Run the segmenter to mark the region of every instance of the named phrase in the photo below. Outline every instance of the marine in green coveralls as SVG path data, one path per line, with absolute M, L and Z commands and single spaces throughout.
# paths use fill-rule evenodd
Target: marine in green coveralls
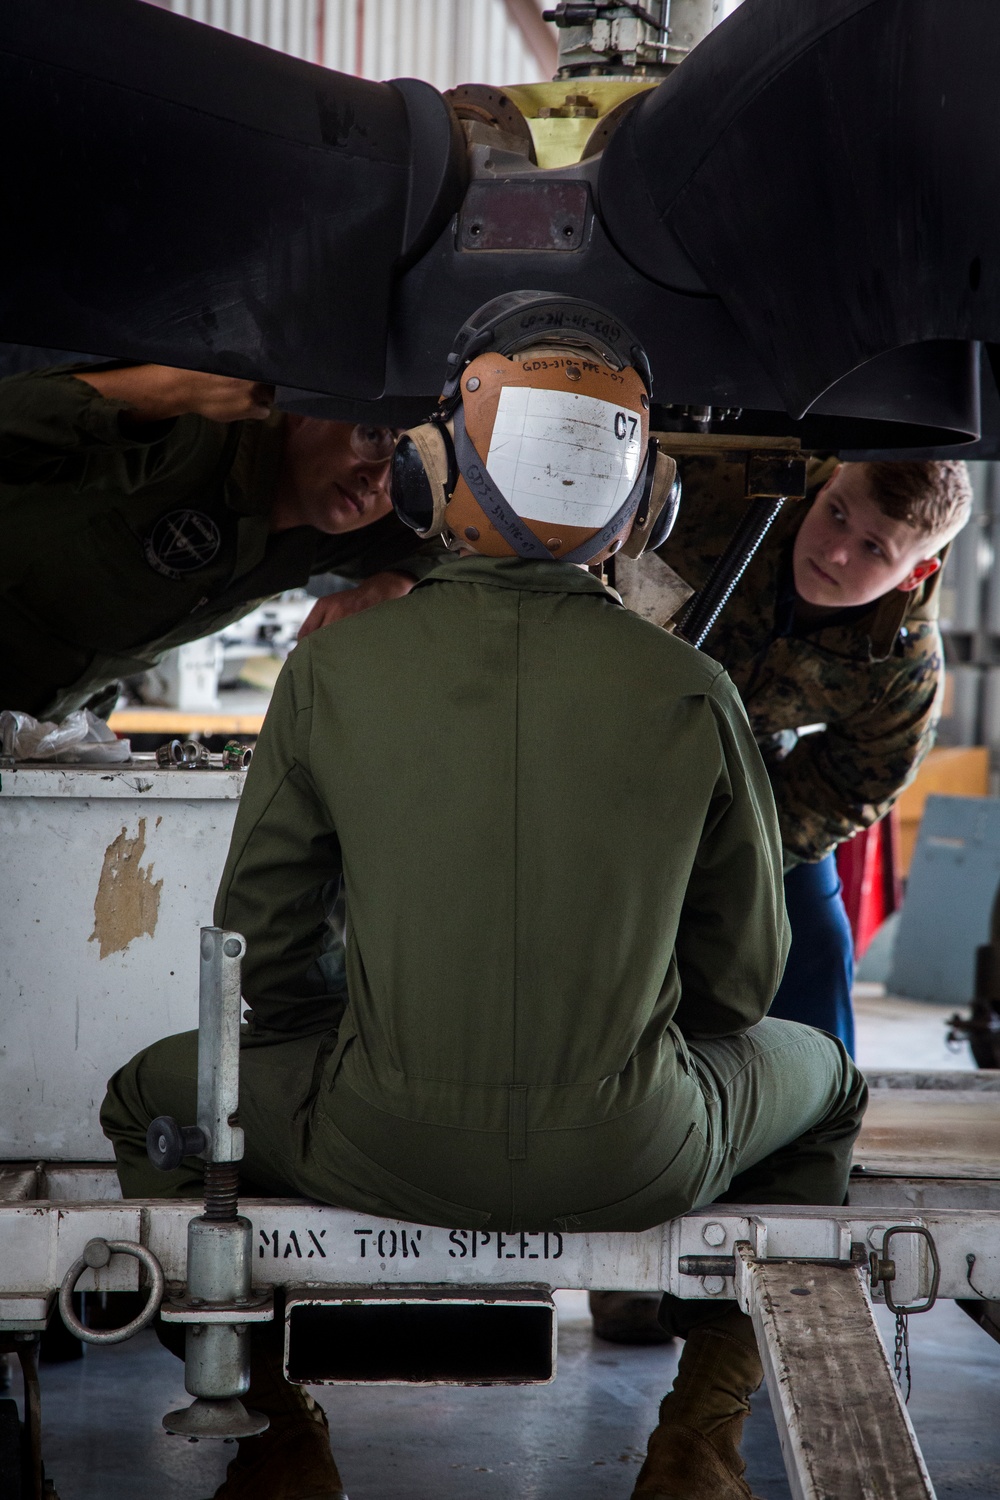
M 646 516 L 648 377 L 641 348 L 609 315 L 573 300 L 521 293 L 483 308 L 460 335 L 439 421 L 403 440 L 394 468 L 394 500 L 411 525 L 443 529 L 462 546 L 408 595 L 313 635 L 293 652 L 276 689 L 244 791 L 214 919 L 247 935 L 243 990 L 252 1015 L 241 1053 L 246 1187 L 458 1228 L 516 1230 L 640 1230 L 714 1200 L 841 1204 L 864 1104 L 865 1084 L 836 1040 L 794 1023 L 764 1020 L 786 953 L 779 831 L 767 777 L 737 694 L 719 665 L 626 610 L 594 574 L 552 555 L 557 548 L 586 563 L 610 555 Z M 730 1304 L 668 1300 L 686 1346 L 634 1493 L 645 1500 L 749 1497 L 737 1446 L 750 1394 L 763 1378 L 749 1319 Z M 269 1433 L 242 1442 L 219 1498 L 297 1500 L 343 1493 L 309 1398 L 282 1383 L 272 1333 L 256 1343 L 248 1402 L 272 1416 Z M 146 1160 L 145 1129 L 157 1114 L 194 1118 L 197 1038 L 190 1033 L 155 1043 L 112 1078 L 102 1114 L 126 1197 L 195 1196 L 201 1179 L 195 1160 L 163 1177 Z M 346 979 L 331 939 L 328 915 L 342 881 L 347 901 Z
M 0 555 L 0 706 L 58 720 L 83 705 L 105 715 L 115 706 L 119 679 L 144 672 L 174 647 L 221 629 L 284 589 L 304 585 L 312 574 L 333 571 L 360 582 L 358 588 L 320 600 L 306 624 L 307 631 L 383 599 L 402 595 L 437 559 L 422 557 L 412 534 L 391 514 L 386 475 L 395 437 L 392 431 L 271 412 L 271 389 L 249 382 L 150 365 L 123 368 L 64 367 L 20 374 L 0 381 L 0 510 L 4 539 Z

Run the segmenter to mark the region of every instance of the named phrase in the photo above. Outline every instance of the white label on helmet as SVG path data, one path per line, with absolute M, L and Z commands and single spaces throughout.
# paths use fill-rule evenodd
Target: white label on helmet
M 618 511 L 635 482 L 642 458 L 641 420 L 637 413 L 598 398 L 566 391 L 504 386 L 501 392 L 487 459 L 488 472 L 514 510 L 527 519 L 559 525 L 599 529 Z

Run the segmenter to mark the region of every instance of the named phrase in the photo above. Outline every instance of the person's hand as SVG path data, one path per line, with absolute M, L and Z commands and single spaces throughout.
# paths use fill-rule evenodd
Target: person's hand
M 179 408 L 176 414 L 196 414 L 217 422 L 226 423 L 241 420 L 264 420 L 271 414 L 274 398 L 274 387 L 257 382 L 224 376 L 191 371 L 171 371 L 178 378 L 174 399 Z
M 258 382 L 159 365 L 147 364 L 120 369 L 76 372 L 76 378 L 90 385 L 108 399 L 123 402 L 128 409 L 127 417 L 135 422 L 154 422 L 194 413 L 221 424 L 242 420 L 264 420 L 271 414 L 275 388 Z
M 387 571 L 374 574 L 354 588 L 332 594 L 318 599 L 297 634 L 300 641 L 318 629 L 360 612 L 384 601 L 404 597 L 413 587 L 416 580 L 405 574 Z

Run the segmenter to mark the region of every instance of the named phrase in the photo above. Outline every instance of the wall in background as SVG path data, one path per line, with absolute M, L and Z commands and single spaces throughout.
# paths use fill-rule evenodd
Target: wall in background
M 312 62 L 367 78 L 419 77 L 443 90 L 464 82 L 511 84 L 544 81 L 547 77 L 505 0 L 159 0 L 163 8 Z

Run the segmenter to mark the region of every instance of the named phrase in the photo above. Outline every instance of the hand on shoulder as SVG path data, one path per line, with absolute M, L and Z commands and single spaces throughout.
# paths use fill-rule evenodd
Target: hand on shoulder
M 401 598 L 410 592 L 416 580 L 405 574 L 389 571 L 375 574 L 361 582 L 357 587 L 326 596 L 318 600 L 300 629 L 297 639 L 301 640 L 318 629 L 358 613 L 386 600 Z

